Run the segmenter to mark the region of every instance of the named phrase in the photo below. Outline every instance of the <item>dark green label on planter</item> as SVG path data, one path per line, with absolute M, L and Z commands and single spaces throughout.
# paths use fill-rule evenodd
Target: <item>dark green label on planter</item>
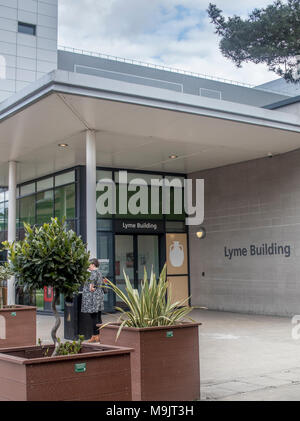
M 15 317 L 16 316 L 16 312 L 11 312 L 11 316 Z
M 85 372 L 86 370 L 86 363 L 77 363 L 79 364 L 75 364 L 75 372 L 78 373 Z
M 166 334 L 166 335 L 168 338 L 173 337 L 173 331 L 168 331 Z

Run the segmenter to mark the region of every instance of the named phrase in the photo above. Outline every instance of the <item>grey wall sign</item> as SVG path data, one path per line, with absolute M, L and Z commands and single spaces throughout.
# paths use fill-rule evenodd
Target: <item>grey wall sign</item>
M 291 256 L 291 245 L 280 245 L 276 243 L 264 243 L 260 245 L 251 244 L 247 247 L 240 247 L 234 248 L 226 246 L 224 248 L 224 256 L 230 260 L 234 257 L 253 256 L 282 256 L 286 258 Z
M 163 221 L 149 220 L 126 220 L 115 220 L 115 231 L 118 233 L 141 234 L 149 233 L 154 234 L 164 233 L 164 226 Z

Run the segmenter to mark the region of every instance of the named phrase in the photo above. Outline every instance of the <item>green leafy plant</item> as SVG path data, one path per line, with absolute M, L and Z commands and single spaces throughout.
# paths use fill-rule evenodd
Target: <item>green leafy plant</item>
M 27 224 L 24 224 L 25 234 L 24 240 L 11 243 L 7 242 L 3 242 L 4 248 L 8 251 L 9 263 L 11 270 L 19 277 L 19 284 L 23 285 L 25 290 L 30 291 L 43 288 L 45 285 L 53 287 L 54 295 L 52 303 L 52 308 L 55 318 L 55 324 L 51 332 L 52 339 L 56 348 L 51 356 L 56 356 L 60 345 L 57 338 L 56 334 L 61 322 L 60 317 L 56 309 L 56 305 L 60 294 L 64 294 L 66 298 L 71 298 L 74 293 L 78 292 L 80 286 L 89 279 L 88 266 L 89 268 L 89 253 L 81 239 L 74 231 L 66 229 L 65 221 L 60 222 L 57 218 L 51 218 L 51 223 L 46 223 L 39 227 L 31 227 Z
M 59 345 L 57 352 L 57 355 L 67 355 L 76 354 L 80 353 L 82 347 L 82 343 L 84 340 L 84 336 L 80 334 L 77 341 L 71 341 L 73 342 L 67 341 L 63 343 L 62 343 L 58 337 L 58 341 Z
M 13 276 L 13 272 L 7 264 L 3 265 L 0 265 L 0 309 L 2 309 L 4 305 L 4 293 L 5 283 L 9 277 Z
M 166 280 L 166 264 L 157 280 L 152 268 L 149 281 L 146 269 L 144 269 L 144 278 L 141 284 L 140 292 L 134 288 L 124 270 L 125 287 L 126 293 L 121 290 L 113 283 L 109 280 L 106 280 L 106 287 L 112 290 L 126 306 L 128 311 L 116 306 L 116 309 L 122 313 L 119 318 L 120 326 L 117 335 L 118 338 L 124 326 L 138 328 L 160 326 L 165 326 L 177 324 L 183 322 L 186 316 L 194 309 L 186 304 L 190 297 L 181 301 L 173 302 L 168 291 L 169 284 Z M 107 323 L 100 326 L 103 328 L 111 323 Z M 193 321 L 190 317 L 188 319 Z
M 84 341 L 84 337 L 83 335 L 79 335 L 77 341 L 72 341 L 61 342 L 60 338 L 56 338 L 59 345 L 57 351 L 57 356 L 62 355 L 68 355 L 77 354 L 81 352 L 82 346 L 82 342 Z M 48 356 L 49 351 L 49 347 L 44 347 L 40 338 L 38 340 L 38 345 L 41 347 L 42 351 L 45 349 L 45 352 L 43 354 L 44 357 Z
M 45 347 L 42 345 L 42 342 L 40 338 L 38 340 L 38 345 L 40 346 L 42 351 L 43 351 Z M 49 348 L 48 346 L 45 350 L 45 352 L 43 354 L 44 357 L 47 357 L 49 352 Z

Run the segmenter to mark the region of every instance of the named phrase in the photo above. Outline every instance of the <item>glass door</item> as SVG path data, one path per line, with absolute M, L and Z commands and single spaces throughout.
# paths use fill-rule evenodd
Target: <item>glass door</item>
M 151 272 L 152 267 L 157 279 L 159 275 L 159 239 L 158 235 L 138 235 L 137 238 L 137 287 L 140 288 L 141 281 L 144 279 L 144 267 L 146 269 L 149 280 Z
M 132 283 L 134 284 L 135 276 L 134 239 L 134 235 L 116 235 L 115 238 L 115 282 L 118 288 L 125 292 L 125 281 L 123 269 L 127 275 Z M 125 306 L 119 301 L 118 297 L 116 297 L 116 306 L 123 307 Z
M 152 267 L 157 278 L 159 275 L 159 235 L 115 235 L 115 282 L 118 287 L 125 292 L 125 282 L 123 270 L 124 270 L 134 287 L 135 288 L 140 289 L 141 282 L 144 278 L 144 267 L 147 270 L 148 280 L 150 276 Z M 118 302 L 118 297 L 116 297 L 116 306 L 122 307 L 122 303 Z

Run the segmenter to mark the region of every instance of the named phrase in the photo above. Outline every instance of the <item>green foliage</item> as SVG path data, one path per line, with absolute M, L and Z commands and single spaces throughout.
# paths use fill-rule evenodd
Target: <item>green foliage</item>
M 42 345 L 42 342 L 40 338 L 38 340 L 38 345 L 40 346 L 42 351 L 45 349 L 44 354 L 42 355 L 45 357 L 47 357 L 49 352 L 49 346 L 48 348 L 44 349 L 46 348 Z
M 82 342 L 84 341 L 84 337 L 83 335 L 79 335 L 77 341 L 67 341 L 64 343 L 61 342 L 60 338 L 57 338 L 58 346 L 56 353 L 56 356 L 61 355 L 68 355 L 77 354 L 81 352 L 82 346 Z M 42 356 L 47 357 L 49 353 L 49 348 L 50 347 L 46 348 L 44 354 Z M 45 347 L 43 347 L 40 338 L 38 340 L 38 344 L 41 348 L 43 351 Z
M 121 324 L 117 334 L 117 339 L 124 326 L 141 328 L 145 327 L 164 326 L 177 324 L 185 318 L 193 309 L 186 304 L 189 298 L 185 300 L 171 303 L 171 297 L 168 293 L 168 282 L 166 282 L 166 264 L 160 275 L 158 281 L 152 269 L 149 281 L 146 269 L 144 269 L 144 279 L 141 284 L 140 292 L 132 287 L 130 280 L 124 270 L 125 285 L 126 294 L 110 281 L 106 282 L 107 288 L 112 289 L 122 302 L 128 307 L 128 311 L 118 307 L 115 308 L 122 313 L 119 319 Z M 102 327 L 107 326 L 109 323 L 102 325 Z
M 57 355 L 69 355 L 76 354 L 80 353 L 82 346 L 82 342 L 84 341 L 84 337 L 83 335 L 79 335 L 78 339 L 79 340 L 70 342 L 71 341 L 67 341 L 64 343 L 62 343 L 58 337 L 58 341 L 59 345 L 58 347 L 56 356 Z
M 3 264 L 5 265 L 0 265 L 0 283 L 4 281 L 5 281 L 12 276 L 13 276 L 13 271 L 11 269 L 8 264 Z
M 2 309 L 4 304 L 4 293 L 3 295 L 4 287 L 4 281 L 5 281 L 12 276 L 13 276 L 13 273 L 8 264 L 4 264 L 6 265 L 0 265 L 0 309 Z
M 2 243 L 9 254 L 10 269 L 19 277 L 21 283 L 26 289 L 33 290 L 43 288 L 45 285 L 52 286 L 57 294 L 62 293 L 67 297 L 71 297 L 73 293 L 78 291 L 80 285 L 90 278 L 87 270 L 89 266 L 89 254 L 86 250 L 85 246 L 80 237 L 79 238 L 73 230 L 66 230 L 64 221 L 60 222 L 57 218 L 51 218 L 51 223 L 46 223 L 39 227 L 31 227 L 27 224 L 24 224 L 25 232 L 25 240 L 11 243 L 7 242 Z
M 239 68 L 243 62 L 265 63 L 269 69 L 289 82 L 295 83 L 299 82 L 297 65 L 300 52 L 300 0 L 288 0 L 285 5 L 281 0 L 278 0 L 265 8 L 254 9 L 247 19 L 241 19 L 241 17 L 235 15 L 226 20 L 222 14 L 222 10 L 218 9 L 216 5 L 210 3 L 207 11 L 212 23 L 215 25 L 216 33 L 222 37 L 220 44 L 220 49 L 223 55 L 232 60 Z

